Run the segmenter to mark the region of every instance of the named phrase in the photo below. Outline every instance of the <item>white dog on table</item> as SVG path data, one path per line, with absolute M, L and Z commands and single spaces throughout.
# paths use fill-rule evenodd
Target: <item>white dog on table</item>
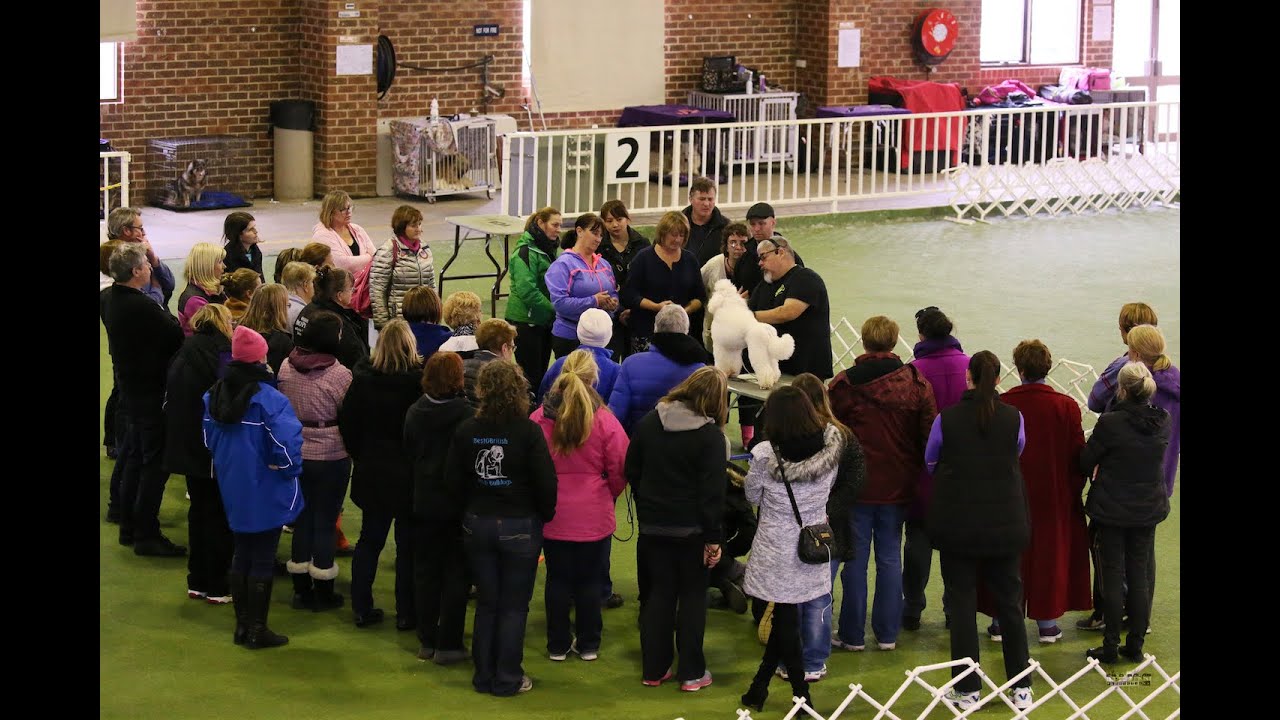
M 757 321 L 753 313 L 730 280 L 722 279 L 716 282 L 707 309 L 712 318 L 711 333 L 715 366 L 732 378 L 742 370 L 742 349 L 746 349 L 759 386 L 763 390 L 773 387 L 781 377 L 779 362 L 791 357 L 795 348 L 794 340 L 788 333 L 778 337 L 776 329 L 771 325 Z

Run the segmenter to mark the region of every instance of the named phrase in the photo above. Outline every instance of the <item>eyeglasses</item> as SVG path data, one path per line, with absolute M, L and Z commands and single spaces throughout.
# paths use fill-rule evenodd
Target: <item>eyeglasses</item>
M 772 254 L 775 254 L 779 252 L 779 248 L 774 250 L 768 251 L 759 254 L 760 261 Z
M 353 211 L 353 206 L 349 205 L 341 209 L 340 212 L 344 212 L 344 213 Z
M 915 319 L 919 320 L 925 313 L 932 311 L 937 311 L 940 309 L 936 306 L 929 306 L 918 310 L 915 314 Z
M 131 226 L 126 226 L 127 229 L 131 229 L 145 234 L 145 230 L 143 226 L 135 226 L 129 225 Z
M 731 239 L 727 241 L 728 246 L 739 247 L 745 247 L 746 243 L 745 240 L 733 240 Z

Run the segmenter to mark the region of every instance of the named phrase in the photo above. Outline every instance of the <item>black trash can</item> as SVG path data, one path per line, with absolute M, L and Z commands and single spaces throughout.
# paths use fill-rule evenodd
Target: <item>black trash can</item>
M 302 100 L 273 101 L 270 106 L 270 120 L 274 143 L 274 194 L 276 200 L 310 200 L 314 194 L 314 138 L 315 102 Z

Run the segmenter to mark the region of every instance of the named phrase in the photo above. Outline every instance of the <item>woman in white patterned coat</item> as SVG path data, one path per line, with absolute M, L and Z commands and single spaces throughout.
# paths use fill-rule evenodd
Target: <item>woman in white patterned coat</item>
M 413 287 L 424 286 L 436 289 L 432 251 L 422 240 L 422 228 L 423 216 L 419 210 L 408 205 L 401 205 L 394 211 L 391 223 L 395 236 L 387 241 L 375 252 L 369 275 L 369 290 L 374 326 L 380 330 L 388 322 L 400 316 L 404 294 Z
M 801 527 L 827 521 L 826 504 L 839 468 L 844 442 L 841 431 L 821 419 L 810 400 L 801 390 L 789 386 L 776 389 L 769 396 L 762 411 L 767 439 L 753 449 L 751 466 L 744 483 L 747 500 L 759 507 L 758 525 L 747 566 L 743 590 L 747 595 L 774 603 L 772 627 L 763 658 L 750 687 L 740 700 L 746 706 L 761 711 L 768 694 L 768 684 L 778 666 L 785 667 L 794 695 L 809 701 L 809 687 L 804 674 L 799 619 L 799 605 L 831 592 L 831 579 L 828 564 L 804 564 L 796 553 Z M 790 483 L 800 518 L 798 522 L 783 478 Z

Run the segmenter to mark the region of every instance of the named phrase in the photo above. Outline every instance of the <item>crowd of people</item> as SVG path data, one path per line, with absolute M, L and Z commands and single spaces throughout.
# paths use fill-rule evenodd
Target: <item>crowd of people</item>
M 352 199 L 339 190 L 324 197 L 311 245 L 280 253 L 273 283 L 266 283 L 253 215 L 233 212 L 224 224 L 225 246 L 198 242 L 189 253 L 176 317 L 167 310 L 174 276 L 151 250 L 136 208 L 111 212 L 100 267 L 113 281 L 100 300 L 115 382 L 104 420 L 113 469 L 107 521 L 119 523 L 119 541 L 139 555 L 188 556 L 187 597 L 235 607 L 234 643 L 256 650 L 289 642 L 267 625 L 274 577 L 290 577 L 293 609 L 320 612 L 345 606 L 338 591 L 342 504 L 348 493 L 364 515 L 350 567 L 351 619 L 361 629 L 385 619 L 372 592 L 380 555 L 395 532 L 395 628 L 418 633 L 420 659 L 446 665 L 471 659 L 475 691 L 508 697 L 534 687 L 523 658 L 524 635 L 540 559 L 545 562 L 546 656 L 595 661 L 608 651 L 602 610 L 624 604 L 609 573 L 617 500 L 628 488 L 635 507 L 641 682 L 694 692 L 714 682 L 702 649 L 708 604 L 754 614 L 765 649 L 742 704 L 762 709 L 775 673 L 801 698 L 826 675 L 830 652 L 867 649 L 868 563 L 876 557 L 869 625 L 878 650 L 893 651 L 905 632 L 920 630 L 933 551 L 939 552 L 952 658 L 979 658 L 978 612 L 988 614 L 1010 678 L 1025 672 L 1030 650 L 1022 618 L 1036 619 L 1040 644 L 1056 642 L 1065 612 L 1094 611 L 1076 627 L 1103 631 L 1103 644 L 1087 653 L 1102 662 L 1140 659 L 1153 605 L 1155 528 L 1167 515 L 1178 463 L 1180 382 L 1150 306 L 1132 302 L 1120 310 L 1120 333 L 1128 351 L 1104 370 L 1087 403 L 1102 417 L 1086 443 L 1078 403 L 1046 383 L 1053 356 L 1040 340 L 1023 340 L 1011 353 L 1021 384 L 1000 394 L 1001 361 L 989 350 L 966 354 L 946 313 L 931 305 L 915 314 L 918 342 L 907 362 L 895 352 L 900 326 L 885 315 L 868 318 L 860 327 L 864 350 L 848 368 L 833 373 L 827 285 L 777 229 L 773 207 L 757 202 L 738 223 L 715 208 L 715 184 L 701 177 L 691 182 L 688 208 L 661 216 L 652 242 L 634 230 L 624 203 L 612 199 L 562 232 L 562 214 L 550 207 L 532 213 L 509 261 L 511 292 L 504 318 L 483 318 L 480 297 L 464 290 L 441 300 L 419 210 L 401 205 L 390 220 L 394 235 L 377 248 L 352 217 Z M 757 320 L 793 337 L 796 351 L 780 365 L 787 377 L 761 404 L 739 396 L 738 419 L 749 468 L 730 463 L 729 378 L 712 365 L 706 299 L 723 279 L 733 282 Z M 160 533 L 158 512 L 170 472 L 187 482 L 189 552 Z M 830 560 L 810 565 L 795 551 L 800 529 L 830 523 Z M 979 678 L 960 678 L 947 700 L 962 711 L 979 702 Z M 1011 687 L 1010 700 L 1021 710 L 1034 702 L 1028 673 Z M 476 603 L 470 652 L 464 645 L 466 606 L 472 588 Z M 285 530 L 292 533 L 287 562 L 275 560 Z M 844 589 L 837 617 L 832 590 L 838 576 Z

